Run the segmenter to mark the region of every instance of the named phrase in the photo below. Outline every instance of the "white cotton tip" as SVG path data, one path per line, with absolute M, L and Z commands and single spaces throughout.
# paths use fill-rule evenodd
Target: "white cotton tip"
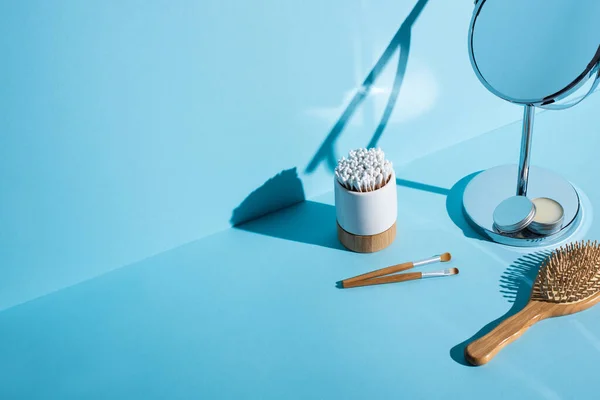
M 362 148 L 349 151 L 348 158 L 344 157 L 340 158 L 335 169 L 335 174 L 338 180 L 342 185 L 350 190 L 361 192 L 366 192 L 379 189 L 387 183 L 391 175 L 393 170 L 391 162 L 385 159 L 385 153 L 379 148 L 372 148 L 370 149 Z

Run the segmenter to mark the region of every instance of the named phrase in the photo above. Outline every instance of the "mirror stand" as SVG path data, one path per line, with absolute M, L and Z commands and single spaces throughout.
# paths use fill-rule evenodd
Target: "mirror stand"
M 526 196 L 527 194 L 528 179 L 529 173 L 529 163 L 531 151 L 531 146 L 535 111 L 535 107 L 531 105 L 525 105 L 524 110 L 520 156 L 518 175 L 516 196 Z
M 566 239 L 575 232 L 582 219 L 583 211 L 580 205 L 580 200 L 576 190 L 567 180 L 554 172 L 544 168 L 534 166 L 530 167 L 530 160 L 535 107 L 531 105 L 525 105 L 519 164 L 505 165 L 491 168 L 476 175 L 469 183 L 465 189 L 463 196 L 463 211 L 466 219 L 477 232 L 485 237 L 502 244 L 521 247 L 544 246 L 555 244 Z M 557 201 L 564 207 L 564 218 L 563 227 L 556 233 L 544 236 L 533 233 L 527 230 L 512 234 L 501 233 L 494 227 L 493 214 L 497 206 L 504 200 L 515 195 L 515 177 L 517 177 L 517 183 L 516 194 L 531 198 L 548 197 Z

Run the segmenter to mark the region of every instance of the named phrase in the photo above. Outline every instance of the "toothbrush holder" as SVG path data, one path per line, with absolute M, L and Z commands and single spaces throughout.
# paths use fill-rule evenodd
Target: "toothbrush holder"
M 338 238 L 344 247 L 354 252 L 367 253 L 375 252 L 384 249 L 394 241 L 396 234 L 397 206 L 397 193 L 395 173 L 393 171 L 386 185 L 376 190 L 367 192 L 358 192 L 349 190 L 342 186 L 334 176 L 334 188 Z

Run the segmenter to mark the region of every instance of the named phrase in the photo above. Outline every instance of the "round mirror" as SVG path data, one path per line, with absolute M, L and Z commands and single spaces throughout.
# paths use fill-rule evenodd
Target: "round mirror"
M 469 34 L 469 52 L 472 65 L 478 77 L 488 90 L 501 98 L 515 103 L 539 106 L 548 106 L 575 93 L 589 78 L 598 79 L 598 68 L 600 57 L 600 0 L 478 0 L 472 19 Z M 567 101 L 567 106 L 573 105 L 594 89 L 590 84 L 590 89 L 574 101 Z
M 463 211 L 468 222 L 482 235 L 496 242 L 517 246 L 543 246 L 566 240 L 577 231 L 584 214 L 577 191 L 569 182 L 554 172 L 538 167 L 530 167 L 531 149 L 535 107 L 558 109 L 574 106 L 592 92 L 600 80 L 600 0 L 477 0 L 469 31 L 469 55 L 476 75 L 486 88 L 501 98 L 524 106 L 524 113 L 519 164 L 494 167 L 482 172 L 470 181 L 463 192 Z M 550 229 L 534 229 L 531 202 L 536 198 L 548 198 L 563 210 L 561 222 Z

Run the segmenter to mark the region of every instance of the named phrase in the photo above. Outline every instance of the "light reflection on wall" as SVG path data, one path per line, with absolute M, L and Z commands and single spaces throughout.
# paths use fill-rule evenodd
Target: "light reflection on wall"
M 432 71 L 425 65 L 417 60 L 412 60 L 401 88 L 398 100 L 390 118 L 389 123 L 400 123 L 409 121 L 425 115 L 435 106 L 439 91 L 438 83 Z M 392 68 L 387 68 L 375 85 L 371 87 L 367 99 L 348 122 L 349 126 L 364 127 L 368 120 L 379 120 L 386 106 L 394 79 L 393 62 L 391 62 Z M 361 86 L 355 89 L 346 91 L 341 97 L 339 104 L 330 106 L 320 106 L 307 109 L 306 114 L 331 124 L 335 123 L 356 92 L 367 90 Z M 368 117 L 363 114 L 367 113 Z

